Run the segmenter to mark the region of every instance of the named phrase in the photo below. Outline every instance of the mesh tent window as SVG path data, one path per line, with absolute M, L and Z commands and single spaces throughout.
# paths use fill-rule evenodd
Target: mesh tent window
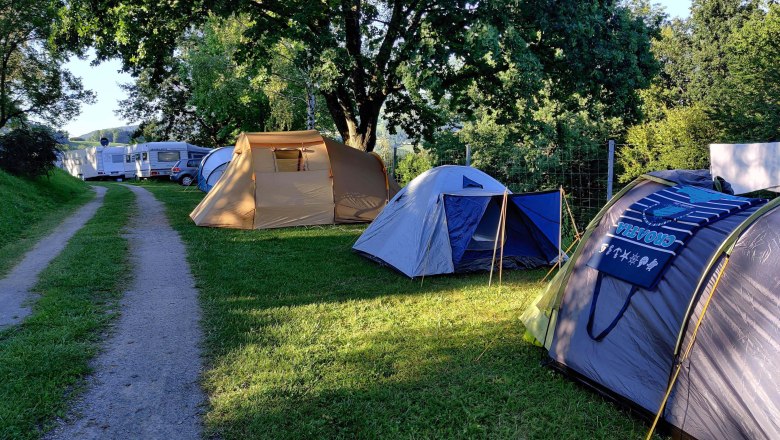
M 290 172 L 305 171 L 305 164 L 302 151 L 299 149 L 274 149 L 275 168 L 277 172 Z

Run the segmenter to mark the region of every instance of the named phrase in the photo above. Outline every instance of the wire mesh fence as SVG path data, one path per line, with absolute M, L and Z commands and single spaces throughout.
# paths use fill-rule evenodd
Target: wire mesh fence
M 546 151 L 526 150 L 533 154 L 517 154 L 503 161 L 487 160 L 476 154 L 469 164 L 499 179 L 514 192 L 529 192 L 563 188 L 577 231 L 582 232 L 590 221 L 608 201 L 608 183 L 613 182 L 613 193 L 619 189 L 610 164 L 610 146 L 606 143 L 596 147 L 592 145 Z M 439 152 L 407 153 L 411 154 L 427 154 L 431 166 L 450 165 L 468 165 L 470 153 L 466 151 L 445 151 Z M 564 212 L 564 236 L 570 241 L 575 237 L 575 227 L 570 224 L 568 212 Z M 612 154 L 614 158 L 614 148 Z

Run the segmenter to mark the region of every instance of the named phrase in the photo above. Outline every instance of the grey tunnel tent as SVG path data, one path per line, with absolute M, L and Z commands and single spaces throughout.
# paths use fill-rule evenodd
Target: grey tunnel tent
M 429 170 L 413 180 L 396 195 L 355 243 L 353 249 L 369 258 L 390 266 L 410 277 L 489 269 L 493 263 L 494 246 L 503 252 L 503 266 L 507 268 L 530 268 L 551 265 L 559 258 L 561 196 L 558 190 L 534 193 L 512 194 L 502 184 L 483 172 L 471 167 L 446 165 Z M 504 240 L 497 239 L 497 231 L 504 205 L 506 214 Z
M 547 348 L 553 366 L 602 392 L 650 415 L 658 413 L 673 433 L 685 438 L 710 439 L 780 439 L 780 234 L 780 198 L 767 203 L 713 195 L 686 202 L 675 194 L 677 188 L 692 188 L 691 184 L 712 186 L 711 179 L 690 180 L 690 172 L 677 172 L 641 176 L 613 198 L 589 225 L 578 248 L 547 289 L 521 317 L 529 332 Z M 627 258 L 625 271 L 611 275 L 600 259 L 619 261 L 623 254 L 604 255 L 613 247 L 632 243 L 648 244 L 638 240 L 640 230 L 620 225 L 628 220 L 647 223 L 645 229 L 667 230 L 682 246 L 664 249 L 675 254 L 650 287 L 639 287 L 629 274 L 635 269 Z M 682 208 L 714 206 L 736 207 L 726 215 L 713 208 L 706 214 Z M 694 218 L 703 224 L 696 227 L 690 225 Z

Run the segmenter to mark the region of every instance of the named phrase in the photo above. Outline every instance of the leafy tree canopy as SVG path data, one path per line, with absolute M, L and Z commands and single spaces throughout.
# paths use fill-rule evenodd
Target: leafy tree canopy
M 536 96 L 546 83 L 552 84 L 551 93 L 562 99 L 576 92 L 596 102 L 610 102 L 608 113 L 632 120 L 637 118 L 637 88 L 646 87 L 656 66 L 649 48 L 650 30 L 645 22 L 614 2 L 546 1 L 542 0 L 481 2 L 430 0 L 391 0 L 379 1 L 333 0 L 314 2 L 300 0 L 167 2 L 151 7 L 146 0 L 114 1 L 74 0 L 65 5 L 59 42 L 72 47 L 95 46 L 100 57 L 121 56 L 127 68 L 139 72 L 151 67 L 151 82 L 170 70 L 170 61 L 182 33 L 205 20 L 209 12 L 222 17 L 238 15 L 249 17 L 237 57 L 265 65 L 275 57 L 279 41 L 299 42 L 304 49 L 295 59 L 295 67 L 308 66 L 316 76 L 316 84 L 339 133 L 350 145 L 370 151 L 374 148 L 380 114 L 383 109 L 391 127 L 400 127 L 413 136 L 429 135 L 446 121 L 451 109 L 470 119 L 477 105 L 487 105 L 510 110 L 500 115 L 508 121 L 521 116 L 515 110 L 535 106 Z
M 93 93 L 83 89 L 81 81 L 61 66 L 67 59 L 68 53 L 58 50 L 49 41 L 53 31 L 52 27 L 61 6 L 60 2 L 51 0 L 0 0 L 0 128 L 4 127 L 13 119 L 23 120 L 31 117 L 46 121 L 56 125 L 68 120 L 78 114 L 81 103 L 93 102 Z

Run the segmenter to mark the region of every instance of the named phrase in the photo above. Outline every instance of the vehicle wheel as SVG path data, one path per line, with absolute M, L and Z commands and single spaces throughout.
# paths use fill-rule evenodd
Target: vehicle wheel
M 184 186 L 190 186 L 193 182 L 193 178 L 189 176 L 185 176 L 180 179 L 180 184 Z

